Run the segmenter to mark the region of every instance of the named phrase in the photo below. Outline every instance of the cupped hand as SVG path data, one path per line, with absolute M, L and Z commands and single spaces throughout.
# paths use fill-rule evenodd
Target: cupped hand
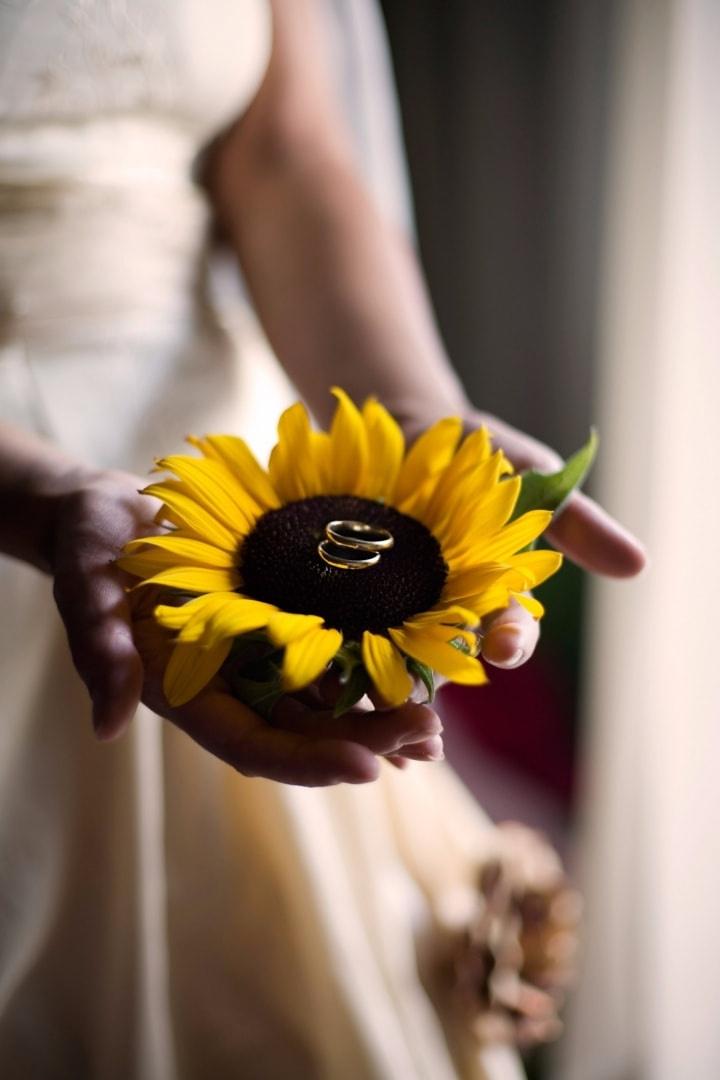
M 160 503 L 137 493 L 144 482 L 130 473 L 78 471 L 69 474 L 64 488 L 55 498 L 51 550 L 55 598 L 66 628 L 73 660 L 92 697 L 94 727 L 101 738 L 111 738 L 125 729 L 141 700 L 184 730 L 197 742 L 244 774 L 309 786 L 326 785 L 342 781 L 360 783 L 376 779 L 381 756 L 400 766 L 409 759 L 436 760 L 442 756 L 441 723 L 430 706 L 410 702 L 389 711 L 366 703 L 337 720 L 323 695 L 300 695 L 283 699 L 274 710 L 272 725 L 228 694 L 219 679 L 186 705 L 171 710 L 161 691 L 161 666 L 141 657 L 136 644 L 127 592 L 130 580 L 113 565 L 119 552 L 128 540 L 159 531 L 154 519 Z M 580 493 L 573 495 L 547 534 L 553 544 L 585 569 L 615 577 L 633 576 L 643 568 L 646 559 L 642 546 L 592 500 Z M 500 667 L 515 667 L 531 657 L 538 639 L 538 623 L 516 602 L 486 618 L 482 627 L 483 659 Z M 553 451 L 493 417 L 474 412 L 467 426 L 485 425 L 517 469 L 556 470 L 562 462 Z
M 319 786 L 340 782 L 363 783 L 377 778 L 381 756 L 405 755 L 431 759 L 442 725 L 432 708 L 410 702 L 393 710 L 376 711 L 367 704 L 337 719 L 332 716 L 331 702 L 320 694 L 285 698 L 275 707 L 272 725 L 228 694 L 219 678 L 184 707 L 170 708 L 161 689 L 164 657 L 137 651 L 141 636 L 134 632 L 127 587 L 133 581 L 114 566 L 118 553 L 130 539 L 160 531 L 153 520 L 161 504 L 137 492 L 144 484 L 140 478 L 121 472 L 77 471 L 69 474 L 62 491 L 54 496 L 52 540 L 49 551 L 56 602 L 66 629 L 73 660 L 90 693 L 93 705 L 93 720 L 98 737 L 108 739 L 120 734 L 131 720 L 141 700 L 159 714 L 172 721 L 198 743 L 245 775 L 264 777 L 292 784 Z
M 160 504 L 137 493 L 143 481 L 124 472 L 78 470 L 67 475 L 62 493 L 56 495 L 49 560 L 54 579 L 54 597 L 66 630 L 73 661 L 91 696 L 94 728 L 100 737 L 109 738 L 123 730 L 134 714 L 142 693 L 144 674 L 143 665 L 134 642 L 124 576 L 115 568 L 114 562 L 123 546 L 132 538 L 158 532 L 153 520 Z
M 639 541 L 589 497 L 576 491 L 556 516 L 546 536 L 552 545 L 581 567 L 591 572 L 617 578 L 633 577 L 642 570 L 646 562 L 646 553 Z M 507 609 L 491 614 L 482 623 L 482 656 L 490 663 L 503 668 L 517 667 L 532 656 L 539 637 L 539 623 L 519 603 L 513 602 Z M 483 425 L 489 429 L 495 447 L 502 449 L 518 472 L 530 469 L 551 473 L 562 467 L 562 459 L 550 448 L 493 416 L 482 412 L 473 412 L 468 419 L 468 428 L 472 430 Z

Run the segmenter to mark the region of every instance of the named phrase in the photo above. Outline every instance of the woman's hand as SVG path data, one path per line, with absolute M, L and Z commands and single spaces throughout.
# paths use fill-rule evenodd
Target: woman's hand
M 646 561 L 646 553 L 639 541 L 587 496 L 579 492 L 574 494 L 556 517 L 546 535 L 549 541 L 580 567 L 592 572 L 618 578 L 634 576 L 642 570 Z M 503 668 L 517 667 L 532 656 L 539 637 L 539 626 L 526 609 L 514 601 L 510 607 L 487 617 L 483 622 L 482 656 L 490 663 Z M 494 445 L 503 450 L 518 472 L 533 469 L 550 473 L 562 467 L 562 459 L 550 448 L 489 414 L 473 411 L 467 417 L 468 430 L 474 430 L 484 424 L 492 435 Z
M 226 693 L 220 680 L 180 709 L 170 709 L 161 691 L 161 666 L 144 663 L 136 647 L 126 589 L 130 581 L 115 567 L 116 556 L 128 540 L 158 531 L 154 519 L 159 503 L 137 493 L 144 481 L 123 472 L 91 471 L 67 462 L 46 467 L 45 454 L 18 438 L 11 438 L 7 458 L 9 474 L 30 476 L 28 485 L 8 484 L 7 499 L 18 511 L 11 520 L 24 523 L 17 534 L 4 537 L 5 549 L 53 572 L 55 597 L 66 628 L 74 662 L 92 697 L 94 726 L 100 738 L 111 738 L 125 729 L 141 700 L 183 729 L 200 744 L 243 773 L 304 785 L 370 781 L 377 777 L 381 755 L 401 766 L 407 759 L 436 760 L 442 756 L 441 722 L 432 708 L 411 702 L 392 710 L 356 709 L 339 720 L 331 715 L 332 688 L 327 686 L 279 702 L 271 725 Z M 587 569 L 625 577 L 642 569 L 645 556 L 639 544 L 587 497 L 575 494 L 549 534 L 558 547 Z M 538 624 L 516 603 L 484 620 L 482 657 L 503 668 L 516 666 L 531 656 L 538 638 Z M 517 468 L 555 469 L 560 461 L 551 451 L 492 417 L 474 412 L 468 426 L 485 423 Z
M 244 774 L 309 786 L 373 781 L 379 773 L 379 756 L 404 755 L 436 760 L 441 721 L 430 707 L 411 703 L 389 711 L 355 710 L 340 719 L 332 718 L 331 694 L 320 691 L 281 701 L 274 712 L 272 725 L 228 694 L 219 679 L 185 706 L 171 710 L 162 691 L 163 656 L 138 653 L 126 588 L 132 580 L 115 568 L 114 561 L 127 540 L 159 531 L 153 520 L 160 503 L 137 492 L 143 480 L 126 473 L 71 470 L 63 482 L 55 481 L 52 537 L 48 552 L 57 605 L 65 625 L 74 662 L 92 697 L 94 725 L 99 738 L 112 738 L 125 730 L 141 700 L 189 734 L 194 740 Z
M 54 506 L 48 559 L 54 579 L 54 596 L 66 630 L 73 661 L 91 696 L 95 731 L 100 738 L 111 738 L 123 731 L 136 711 L 143 690 L 144 668 L 133 639 L 130 610 L 126 592 L 127 578 L 113 565 L 121 549 L 131 539 L 158 531 L 153 519 L 160 503 L 138 493 L 143 481 L 127 473 L 77 469 L 69 472 L 53 498 Z

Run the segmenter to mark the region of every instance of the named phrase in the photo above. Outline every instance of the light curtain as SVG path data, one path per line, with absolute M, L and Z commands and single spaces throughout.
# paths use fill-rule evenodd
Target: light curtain
M 568 1080 L 715 1080 L 720 1074 L 720 919 L 720 666 L 716 645 L 720 584 L 717 568 L 720 532 L 718 407 L 720 403 L 720 6 L 716 0 L 633 0 L 620 7 L 601 327 L 600 411 L 602 443 L 598 493 L 604 504 L 647 540 L 652 565 L 636 583 L 594 583 L 586 701 L 589 736 L 585 748 L 585 814 L 579 848 L 588 907 L 585 971 L 556 1075 Z

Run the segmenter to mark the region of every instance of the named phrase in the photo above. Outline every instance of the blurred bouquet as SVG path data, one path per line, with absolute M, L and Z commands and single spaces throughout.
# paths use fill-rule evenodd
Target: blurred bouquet
M 174 455 L 156 460 L 157 469 L 174 475 L 144 489 L 163 503 L 157 519 L 165 529 L 162 535 L 138 538 L 127 544 L 118 566 L 160 592 L 153 619 L 174 641 L 164 672 L 163 688 L 170 705 L 179 706 L 196 695 L 219 673 L 238 698 L 268 717 L 279 696 L 307 687 L 332 667 L 343 685 L 335 713 L 347 711 L 372 689 L 387 706 L 399 705 L 410 695 L 415 678 L 422 681 L 432 699 L 435 672 L 459 684 L 482 684 L 487 678 L 478 656 L 480 620 L 515 599 L 539 619 L 544 609 L 528 592 L 560 568 L 560 554 L 533 548 L 555 511 L 583 478 L 595 454 L 595 436 L 553 477 L 531 472 L 518 476 L 483 426 L 464 437 L 462 420 L 448 417 L 429 427 L 407 451 L 402 430 L 384 407 L 370 397 L 359 410 L 342 390 L 333 390 L 338 404 L 328 432 L 313 430 L 305 406 L 298 402 L 283 413 L 267 470 L 263 469 L 242 439 L 226 434 L 187 439 L 201 456 Z
M 559 1014 L 566 992 L 576 980 L 582 899 L 565 874 L 560 858 L 542 834 L 519 823 L 507 822 L 495 827 L 489 835 L 489 848 L 479 866 L 475 886 L 457 889 L 440 898 L 439 915 L 445 938 L 440 969 L 444 985 L 453 984 L 462 1022 L 481 1046 L 504 1041 L 524 1048 L 556 1038 L 563 1031 Z

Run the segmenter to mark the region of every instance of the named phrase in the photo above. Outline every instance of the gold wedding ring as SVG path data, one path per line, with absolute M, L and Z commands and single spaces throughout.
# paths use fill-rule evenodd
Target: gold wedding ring
M 328 523 L 325 530 L 327 538 L 336 544 L 365 551 L 381 552 L 392 548 L 394 541 L 392 534 L 386 529 L 353 520 L 333 520 Z
M 394 538 L 388 530 L 353 520 L 333 520 L 325 526 L 326 537 L 318 545 L 318 553 L 325 563 L 335 568 L 353 570 L 370 568 L 379 562 L 382 553 L 393 546 Z
M 325 539 L 318 544 L 318 552 L 323 561 L 335 568 L 352 570 L 365 569 L 376 565 L 380 559 L 380 552 L 370 552 L 337 544 L 332 541 Z

